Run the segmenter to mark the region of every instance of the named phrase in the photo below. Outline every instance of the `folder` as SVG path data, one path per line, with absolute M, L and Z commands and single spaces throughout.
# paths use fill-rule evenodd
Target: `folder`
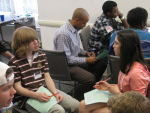
M 104 91 L 96 89 L 93 90 L 86 93 L 84 93 L 85 104 L 87 105 L 97 103 L 107 103 L 109 99 L 110 98 L 115 95 L 112 94 L 108 91 Z

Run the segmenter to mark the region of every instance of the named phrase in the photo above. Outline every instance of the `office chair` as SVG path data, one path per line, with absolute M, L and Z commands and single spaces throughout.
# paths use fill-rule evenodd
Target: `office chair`
M 72 96 L 74 97 L 75 88 L 76 84 L 76 82 L 75 80 L 74 82 L 71 78 L 70 74 L 67 60 L 66 55 L 64 51 L 58 51 L 48 50 L 40 49 L 40 51 L 44 52 L 46 55 L 48 63 L 50 74 L 51 78 L 55 80 L 57 80 L 59 81 L 54 83 L 58 83 L 59 87 L 60 90 L 61 88 L 60 84 L 69 85 L 69 86 L 73 86 L 74 89 L 73 88 Z M 73 85 L 68 83 L 64 83 L 64 82 L 62 83 L 61 81 L 72 81 L 75 83 Z
M 90 36 L 91 30 L 89 24 L 87 27 L 83 28 L 81 32 L 79 33 L 80 37 L 83 47 L 84 50 L 88 51 L 88 44 Z

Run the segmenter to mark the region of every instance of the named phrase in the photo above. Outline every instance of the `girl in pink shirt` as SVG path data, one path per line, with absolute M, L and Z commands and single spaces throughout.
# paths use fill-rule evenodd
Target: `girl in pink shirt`
M 94 86 L 96 88 L 100 90 L 107 90 L 111 93 L 115 95 L 121 93 L 129 91 L 136 91 L 146 96 L 147 92 L 148 85 L 150 81 L 150 74 L 148 66 L 147 66 L 143 56 L 140 39 L 138 35 L 135 31 L 131 30 L 124 30 L 118 32 L 116 37 L 115 39 L 115 43 L 113 46 L 115 53 L 115 55 L 120 56 L 119 66 L 120 70 L 118 82 L 118 86 L 117 84 L 110 84 L 105 81 L 99 81 L 99 84 Z M 107 103 L 98 103 L 90 105 L 85 105 L 85 100 L 84 100 L 80 102 L 79 113 L 110 113 L 110 112 L 107 106 Z

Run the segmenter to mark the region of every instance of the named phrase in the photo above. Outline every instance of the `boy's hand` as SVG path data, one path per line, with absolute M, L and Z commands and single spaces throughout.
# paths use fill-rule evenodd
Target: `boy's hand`
M 48 101 L 51 97 L 46 94 L 47 93 L 41 92 L 43 93 L 38 93 L 36 97 L 36 99 L 40 101 L 40 102 L 44 102 Z

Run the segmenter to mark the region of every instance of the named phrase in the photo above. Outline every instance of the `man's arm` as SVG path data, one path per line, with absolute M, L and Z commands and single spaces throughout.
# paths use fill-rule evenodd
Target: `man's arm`
M 122 13 L 118 10 L 118 15 L 120 19 L 121 20 L 123 25 L 125 28 L 129 28 L 129 25 L 126 20 Z
M 6 57 L 6 58 L 10 59 L 14 56 L 8 51 L 4 51 L 6 52 L 0 53 Z

